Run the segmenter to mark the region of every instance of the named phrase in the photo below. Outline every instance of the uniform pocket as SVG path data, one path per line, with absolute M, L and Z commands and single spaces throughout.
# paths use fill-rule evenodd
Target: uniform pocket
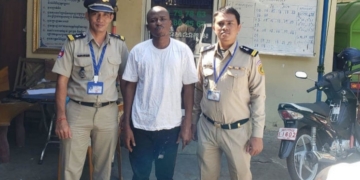
M 247 87 L 246 79 L 247 81 L 247 79 L 245 75 L 246 73 L 246 69 L 244 68 L 241 68 L 237 69 L 228 69 L 226 74 L 228 75 L 228 78 L 230 78 L 230 82 L 233 83 L 229 86 L 226 87 L 231 90 L 238 90 L 242 87 L 245 86 Z
M 207 89 L 211 88 L 209 87 L 214 87 L 215 84 L 214 83 L 213 76 L 214 70 L 209 68 L 204 68 L 203 71 L 203 76 L 204 74 L 203 81 L 203 86 Z
M 109 57 L 107 58 L 108 64 L 108 68 L 106 70 L 108 74 L 109 72 L 109 75 L 113 76 L 117 76 L 118 74 L 119 69 L 121 62 L 122 62 L 120 57 L 118 56 L 111 56 L 113 57 Z
M 72 72 L 73 72 L 72 74 L 74 78 L 82 80 L 89 80 L 93 78 L 94 74 L 93 69 L 92 62 L 91 58 L 75 58 L 74 60 L 74 64 Z

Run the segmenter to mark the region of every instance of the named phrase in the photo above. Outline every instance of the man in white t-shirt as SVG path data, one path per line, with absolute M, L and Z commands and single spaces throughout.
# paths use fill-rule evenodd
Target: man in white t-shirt
M 125 146 L 130 150 L 129 157 L 133 172 L 133 180 L 139 180 L 148 179 L 152 168 L 152 163 L 155 159 L 155 173 L 158 180 L 169 180 L 173 178 L 176 156 L 179 142 L 182 138 L 183 149 L 191 140 L 191 114 L 193 105 L 194 83 L 198 81 L 193 54 L 187 45 L 177 40 L 170 38 L 170 34 L 171 22 L 169 12 L 164 8 L 159 6 L 155 6 L 147 13 L 147 27 L 153 38 L 137 45 L 130 52 L 126 68 L 123 76 L 123 80 L 127 81 L 124 99 L 124 116 L 123 137 Z M 183 97 L 185 112 L 185 116 L 182 120 L 181 101 L 181 92 L 183 88 L 184 93 Z

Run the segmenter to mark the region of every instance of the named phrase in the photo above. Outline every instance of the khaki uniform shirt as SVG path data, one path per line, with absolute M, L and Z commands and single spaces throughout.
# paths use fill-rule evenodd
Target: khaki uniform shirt
M 252 54 L 256 56 L 251 56 L 252 50 L 244 46 L 242 51 L 239 46 L 235 50 L 236 42 L 222 56 L 218 51 L 218 44 L 214 45 L 211 47 L 207 47 L 202 50 L 198 64 L 198 71 L 199 81 L 196 85 L 193 118 L 193 123 L 197 122 L 201 113 L 201 112 L 210 118 L 222 124 L 226 124 L 235 122 L 239 120 L 249 118 L 253 128 L 252 137 L 263 137 L 263 133 L 265 121 L 265 78 L 260 59 L 256 52 Z M 233 54 L 233 58 L 229 65 L 226 69 L 216 85 L 214 78 L 213 62 L 215 58 L 217 76 L 219 76 L 220 72 Z M 209 100 L 207 97 L 207 91 L 215 89 L 215 84 L 216 86 L 216 90 L 220 91 L 220 102 Z M 249 52 L 243 52 L 247 50 Z
M 118 94 L 116 86 L 116 78 L 123 73 L 128 55 L 128 50 L 123 37 L 117 35 L 107 34 L 105 41 L 102 45 L 97 45 L 93 38 L 93 37 L 89 30 L 83 34 L 74 35 L 66 41 L 58 57 L 52 70 L 55 73 L 68 77 L 69 79 L 67 91 L 69 97 L 74 100 L 86 102 L 101 102 L 116 101 L 118 98 Z M 96 62 L 98 63 L 100 55 L 105 44 L 107 44 L 107 46 L 99 72 L 99 82 L 103 82 L 103 95 L 91 95 L 87 94 L 87 86 L 88 82 L 93 81 L 94 75 L 94 70 L 92 56 L 90 50 L 89 43 L 92 43 Z M 82 68 L 84 72 L 82 76 L 80 76 Z

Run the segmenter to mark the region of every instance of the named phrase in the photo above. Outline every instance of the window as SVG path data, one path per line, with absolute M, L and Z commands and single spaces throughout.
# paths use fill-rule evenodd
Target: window
M 198 54 L 201 47 L 205 45 L 209 45 L 213 42 L 212 39 L 212 31 L 211 27 L 213 11 L 214 7 L 214 0 L 152 0 L 150 6 L 163 6 L 169 11 L 172 22 L 172 26 L 171 37 L 179 40 L 187 44 L 196 56 Z

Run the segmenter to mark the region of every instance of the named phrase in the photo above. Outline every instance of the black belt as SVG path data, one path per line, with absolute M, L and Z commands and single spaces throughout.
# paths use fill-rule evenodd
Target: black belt
M 203 115 L 204 117 L 215 126 L 219 128 L 226 129 L 236 129 L 241 127 L 241 125 L 246 124 L 244 123 L 248 122 L 249 118 L 244 119 L 236 121 L 236 122 L 228 124 L 220 124 L 220 123 L 213 120 L 204 114 Z
M 117 101 L 112 101 L 101 103 L 102 102 L 97 103 L 87 102 L 77 101 L 73 99 L 71 99 L 72 101 L 81 105 L 92 107 L 98 108 L 103 107 L 116 102 Z

